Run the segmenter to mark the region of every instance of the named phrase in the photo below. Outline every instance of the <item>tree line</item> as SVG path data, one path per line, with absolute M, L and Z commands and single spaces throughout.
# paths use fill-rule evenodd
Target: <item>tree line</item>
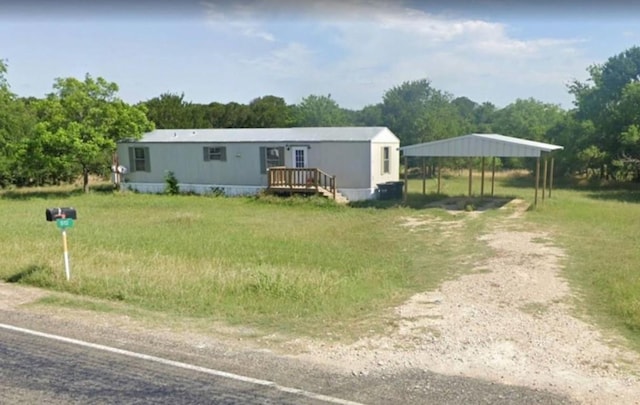
M 427 78 L 408 81 L 387 90 L 379 103 L 354 110 L 343 108 L 329 95 L 309 95 L 296 104 L 287 104 L 282 97 L 267 95 L 243 104 L 237 102 L 200 104 L 186 101 L 183 94 L 166 93 L 131 106 L 119 99 L 117 84 L 87 75 L 81 80 L 74 78 L 57 78 L 52 92 L 43 98 L 24 98 L 12 93 L 6 78 L 7 64 L 0 59 L 0 187 L 57 184 L 81 177 L 86 189 L 90 174 L 105 175 L 110 168 L 111 156 L 119 139 L 136 138 L 155 128 L 253 128 L 343 126 L 386 126 L 400 138 L 402 146 L 474 133 L 494 133 L 562 145 L 565 149 L 556 156 L 556 168 L 562 174 L 570 175 L 578 173 L 621 180 L 640 181 L 640 47 L 632 47 L 600 64 L 588 66 L 589 79 L 585 82 L 573 81 L 566 90 L 574 97 L 574 107 L 568 110 L 530 98 L 517 100 L 501 109 L 489 102 L 478 103 L 466 97 L 458 97 L 433 87 Z M 521 159 L 505 159 L 500 162 L 503 167 L 512 168 L 528 167 Z M 451 158 L 447 163 L 454 166 L 462 162 Z

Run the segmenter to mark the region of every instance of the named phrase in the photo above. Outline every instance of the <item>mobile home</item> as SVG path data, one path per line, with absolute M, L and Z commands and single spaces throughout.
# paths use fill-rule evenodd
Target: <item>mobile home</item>
M 399 140 L 387 127 L 319 127 L 312 128 L 220 129 L 162 129 L 147 133 L 139 140 L 125 139 L 117 143 L 117 162 L 125 173 L 121 178 L 121 187 L 144 192 L 159 193 L 164 191 L 166 174 L 172 171 L 179 183 L 180 190 L 198 193 L 222 192 L 226 195 L 241 195 L 254 194 L 269 187 L 271 179 L 268 172 L 283 168 L 298 169 L 311 168 L 332 178 L 338 192 L 351 201 L 375 198 L 377 184 L 399 180 Z

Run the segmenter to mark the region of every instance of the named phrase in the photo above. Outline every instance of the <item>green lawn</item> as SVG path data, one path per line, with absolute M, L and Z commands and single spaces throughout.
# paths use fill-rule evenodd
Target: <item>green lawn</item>
M 531 215 L 530 219 L 553 230 L 557 242 L 566 249 L 569 255 L 565 275 L 580 298 L 579 304 L 582 311 L 596 319 L 603 326 L 617 328 L 630 338 L 636 348 L 640 348 L 640 190 L 620 190 L 610 189 L 608 190 L 559 190 L 557 196 Z
M 0 257 L 0 279 L 72 293 L 65 300 L 48 302 L 108 310 L 110 304 L 178 317 L 214 320 L 300 334 L 318 335 L 330 332 L 343 336 L 382 327 L 390 309 L 416 292 L 433 288 L 446 279 L 468 271 L 490 251 L 475 239 L 508 213 L 493 210 L 476 217 L 454 217 L 441 209 L 427 208 L 429 203 L 443 196 L 434 196 L 435 180 L 428 180 L 426 196 L 421 195 L 422 180 L 410 180 L 410 197 L 405 207 L 394 200 L 339 206 L 325 199 L 231 198 L 153 195 L 95 191 L 87 195 L 62 188 L 3 192 L 0 199 L 2 213 L 0 237 L 4 252 Z M 522 227 L 549 229 L 569 255 L 565 275 L 579 294 L 578 309 L 608 327 L 616 328 L 631 338 L 636 348 L 640 348 L 640 251 L 637 247 L 640 212 L 637 190 L 561 188 L 523 219 Z M 65 281 L 60 231 L 45 219 L 45 207 L 72 206 L 78 210 L 77 225 L 68 232 L 71 266 L 71 281 Z M 496 195 L 533 199 L 532 179 L 501 177 L 496 184 Z M 464 175 L 444 178 L 443 193 L 449 196 L 465 195 L 468 181 Z M 405 226 L 408 216 L 419 216 L 429 221 L 429 232 L 415 232 Z M 99 306 L 88 298 L 106 299 Z M 452 227 L 446 221 L 460 221 L 460 226 Z M 478 178 L 473 191 L 479 193 Z
M 140 308 L 183 316 L 207 318 L 302 333 L 313 334 L 328 330 L 343 331 L 346 324 L 355 327 L 380 314 L 412 293 L 436 286 L 440 281 L 458 271 L 457 258 L 482 251 L 472 232 L 455 234 L 456 243 L 435 248 L 432 243 L 438 233 L 414 234 L 402 230 L 403 217 L 415 214 L 413 209 L 396 207 L 387 209 L 345 207 L 324 199 L 226 198 L 93 192 L 87 195 L 41 190 L 37 192 L 5 193 L 0 202 L 1 210 L 12 214 L 3 218 L 0 236 L 4 254 L 0 256 L 0 278 L 72 293 L 79 297 L 87 296 L 122 302 Z M 64 276 L 61 234 L 54 223 L 45 222 L 45 208 L 69 205 L 77 209 L 78 219 L 68 235 L 71 264 L 71 279 L 68 283 Z M 431 211 L 429 215 L 447 217 L 445 211 Z

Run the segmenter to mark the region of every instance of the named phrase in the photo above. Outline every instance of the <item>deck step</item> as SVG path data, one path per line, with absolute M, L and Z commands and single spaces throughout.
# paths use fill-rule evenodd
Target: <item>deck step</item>
M 347 198 L 336 190 L 336 176 L 327 173 L 317 168 L 298 168 L 276 167 L 270 167 L 267 171 L 268 175 L 267 190 L 274 193 L 287 193 L 291 194 L 295 193 L 316 194 L 320 194 L 334 200 L 338 203 L 345 204 L 349 202 Z
M 336 191 L 335 194 L 335 202 L 341 204 L 346 204 L 350 201 L 347 198 L 338 191 Z M 328 190 L 323 188 L 319 188 L 321 194 L 330 199 L 333 199 L 333 194 Z

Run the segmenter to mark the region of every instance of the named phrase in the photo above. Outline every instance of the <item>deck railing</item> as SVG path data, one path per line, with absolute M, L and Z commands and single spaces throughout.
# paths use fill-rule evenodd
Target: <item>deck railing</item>
M 330 192 L 334 200 L 336 197 L 336 177 L 328 174 L 317 168 L 298 168 L 276 167 L 270 167 L 268 170 L 268 188 L 274 190 L 284 191 L 288 190 L 292 192 L 309 191 L 321 192 L 324 191 Z

